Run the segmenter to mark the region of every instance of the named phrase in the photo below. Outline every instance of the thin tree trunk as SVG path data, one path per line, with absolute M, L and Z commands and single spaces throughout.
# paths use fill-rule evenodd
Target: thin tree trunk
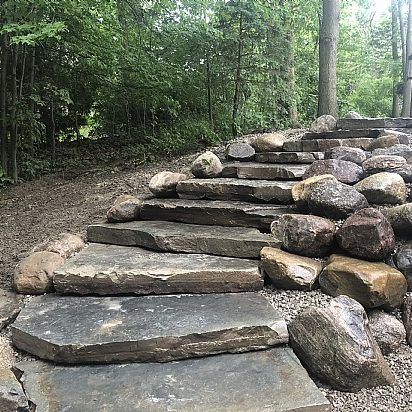
M 239 19 L 239 34 L 238 41 L 237 60 L 237 64 L 235 80 L 235 88 L 233 101 L 232 124 L 232 131 L 233 137 L 237 137 L 239 131 L 237 121 L 238 123 L 239 100 L 240 93 L 241 71 L 242 56 L 243 42 L 242 36 L 243 28 L 243 14 L 241 11 Z
M 52 97 L 51 104 L 51 137 L 52 157 L 52 167 L 56 166 L 55 165 L 56 155 L 56 140 L 55 136 L 56 130 L 55 118 L 54 109 L 55 111 L 53 98 Z
M 392 24 L 392 38 L 391 36 L 392 44 L 392 49 L 393 67 L 392 71 L 393 83 L 393 87 L 392 110 L 392 117 L 396 118 L 400 116 L 399 97 L 397 90 L 397 85 L 399 82 L 399 75 L 397 71 L 397 67 L 399 62 L 398 40 L 397 31 L 398 24 L 397 19 L 397 7 L 396 0 L 392 0 L 391 4 Z
M 210 128 L 213 130 L 214 128 L 213 109 L 212 94 L 212 87 L 211 70 L 210 61 L 210 57 L 208 54 L 206 61 L 207 81 L 207 85 L 208 105 L 208 115 Z
M 18 94 L 17 75 L 17 70 L 19 46 L 15 45 L 12 51 L 13 55 L 12 66 L 12 78 L 11 82 L 12 92 L 11 108 L 10 115 L 10 156 L 11 176 L 15 184 L 19 183 L 18 182 L 17 155 L 17 119 L 16 115 L 17 111 Z
M 339 0 L 323 0 L 323 15 L 320 30 L 319 57 L 319 88 L 318 111 L 318 116 L 328 114 L 338 118 L 337 88 L 337 50 L 339 35 L 339 19 L 340 11 Z
M 29 131 L 29 146 L 32 154 L 34 150 L 34 120 L 35 108 L 35 104 L 34 100 L 32 96 L 34 91 L 35 71 L 36 49 L 34 45 L 31 56 L 30 67 L 30 73 L 29 88 L 28 92 L 29 96 L 29 109 L 32 116 L 30 120 Z
M 7 65 L 8 55 L 7 34 L 4 34 L 1 39 L 1 65 L 0 88 L 0 118 L 1 122 L 0 133 L 1 159 L 1 166 L 3 173 L 7 174 L 8 170 L 8 159 L 7 155 L 8 147 L 7 119 Z
M 402 5 L 402 0 L 397 0 L 397 9 L 399 25 L 401 42 L 402 52 L 402 63 L 403 71 L 402 69 L 404 82 L 406 81 L 406 79 L 407 75 L 405 70 L 407 61 L 406 58 L 406 48 L 405 33 L 405 29 L 403 20 Z
M 409 0 L 408 15 L 407 31 L 406 42 L 406 63 L 405 68 L 406 78 L 406 82 L 404 86 L 403 98 L 402 117 L 410 117 L 411 113 L 412 84 L 412 58 L 411 54 L 412 40 L 412 0 Z

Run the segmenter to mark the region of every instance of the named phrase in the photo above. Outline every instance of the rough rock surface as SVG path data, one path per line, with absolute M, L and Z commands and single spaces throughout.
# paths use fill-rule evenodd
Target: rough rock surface
M 63 367 L 41 362 L 23 362 L 17 366 L 24 374 L 24 388 L 30 395 L 30 400 L 37 405 L 39 412 L 67 411 L 100 412 L 140 411 L 161 412 L 168 411 L 191 412 L 231 411 L 278 412 L 329 412 L 329 403 L 309 377 L 290 348 L 280 347 L 265 351 L 260 351 L 241 354 L 229 354 L 161 364 L 156 363 L 146 364 L 103 365 L 73 367 Z
M 361 305 L 347 296 L 341 296 L 331 301 L 329 307 L 323 308 L 311 307 L 303 312 L 289 324 L 291 346 L 301 360 L 313 373 L 336 389 L 347 391 L 357 391 L 363 388 L 394 384 L 394 375 L 383 357 L 381 352 L 369 329 L 367 316 Z
M 347 138 L 341 139 L 331 138 L 333 139 L 322 138 L 307 140 L 301 140 L 287 141 L 283 146 L 283 150 L 290 152 L 302 151 L 305 152 L 313 152 L 326 151 L 331 149 L 335 147 L 354 147 L 364 149 L 374 140 L 371 138 L 364 138 L 360 137 L 358 138 Z
M 149 190 L 157 197 L 163 198 L 166 197 L 176 197 L 176 188 L 177 184 L 181 181 L 187 180 L 189 178 L 184 174 L 171 172 L 169 171 L 163 171 L 153 176 L 149 183 Z
M 355 185 L 354 188 L 364 195 L 368 201 L 368 202 L 376 204 L 400 204 L 405 202 L 407 197 L 407 187 L 402 177 L 398 173 L 381 172 L 368 177 L 364 179 Z
M 30 412 L 28 401 L 19 382 L 13 373 L 10 369 L 0 369 L 0 410 L 3 412 Z
M 408 285 L 408 291 L 412 291 L 412 242 L 408 242 L 403 244 L 397 252 L 394 258 L 395 263 L 397 268 L 403 273 L 407 281 Z
M 306 152 L 263 152 L 255 155 L 255 161 L 261 163 L 297 163 L 308 164 L 312 163 L 317 160 L 323 160 L 324 156 L 323 152 L 312 152 L 314 153 Z
M 348 184 L 353 184 L 359 182 L 363 177 L 363 171 L 362 167 L 352 162 L 342 160 L 330 159 L 328 160 L 323 160 L 317 161 L 310 165 L 307 169 L 302 178 L 305 179 L 315 176 L 329 174 L 335 176 L 337 180 L 343 183 Z
M 7 291 L 0 288 L 0 330 L 4 328 L 14 320 L 18 314 L 23 303 L 22 297 L 12 292 Z
M 12 328 L 13 343 L 19 348 L 42 358 L 60 363 L 110 363 L 124 361 L 151 362 L 163 362 L 228 352 L 240 352 L 270 348 L 288 342 L 288 333 L 286 324 L 279 314 L 263 296 L 253 293 L 237 294 L 187 295 L 106 298 L 86 297 L 63 297 L 47 295 L 33 299 L 21 312 Z
M 77 253 L 84 249 L 85 243 L 80 236 L 68 233 L 61 233 L 57 238 L 52 240 L 48 240 L 36 246 L 32 251 L 32 253 L 35 252 L 45 251 L 57 253 L 64 258 L 69 258 L 73 256 Z
M 275 237 L 282 241 L 282 246 L 286 251 L 309 257 L 320 257 L 327 256 L 330 252 L 334 242 L 335 226 L 334 222 L 318 216 L 294 214 L 287 214 L 280 217 L 279 221 L 272 225 L 272 233 Z
M 352 162 L 360 166 L 365 161 L 367 157 L 365 151 L 359 148 L 347 147 L 335 147 L 326 153 L 326 159 L 333 159 Z
M 374 310 L 368 314 L 370 329 L 383 354 L 388 354 L 396 350 L 406 338 L 406 333 L 404 325 L 394 316 L 379 310 Z
M 404 301 L 403 306 L 403 310 L 402 315 L 403 323 L 405 327 L 406 333 L 406 338 L 409 345 L 412 346 L 412 296 L 407 296 Z
M 5 338 L 1 336 L 0 337 L 0 370 L 2 369 L 6 369 L 11 368 L 15 365 L 16 359 L 13 347 L 12 347 L 10 341 Z
M 14 275 L 13 284 L 14 288 L 18 293 L 29 294 L 39 294 L 49 292 L 53 290 L 53 284 L 52 280 L 54 271 L 64 264 L 65 259 L 56 253 L 44 251 L 42 252 L 36 252 L 19 262 Z
M 372 151 L 376 149 L 387 149 L 395 145 L 404 144 L 408 144 L 409 142 L 408 136 L 399 135 L 399 136 L 391 134 L 387 134 L 379 137 L 374 140 L 367 148 L 368 151 Z
M 382 155 L 377 156 L 373 156 L 367 159 L 362 165 L 365 174 L 370 175 L 377 173 L 384 172 L 396 172 L 400 168 L 406 165 L 406 159 L 400 156 Z
M 412 127 L 412 120 L 409 118 L 363 118 L 361 119 L 339 119 L 338 122 L 337 127 L 342 129 L 353 130 L 359 129 L 380 128 L 389 128 L 387 129 L 396 128 L 408 128 Z
M 107 221 L 113 223 L 118 223 L 131 221 L 139 219 L 140 216 L 141 200 L 137 199 L 130 199 L 123 202 L 115 204 L 108 210 L 107 215 Z
M 368 202 L 364 196 L 352 187 L 339 182 L 328 181 L 317 184 L 309 193 L 307 197 L 308 206 L 312 213 L 334 219 L 344 219 L 357 210 L 368 207 Z
M 391 146 L 390 148 L 378 149 L 373 150 L 372 155 L 373 156 L 383 155 L 398 156 L 405 157 L 403 158 L 408 159 L 412 157 L 412 148 L 408 145 L 400 144 L 396 144 L 398 145 Z
M 322 264 L 318 261 L 308 258 L 295 255 L 270 247 L 264 247 L 261 252 L 262 268 L 269 278 L 271 282 L 275 287 L 285 289 L 310 290 L 315 288 L 317 279 L 322 269 Z
M 234 162 L 234 163 L 225 163 L 222 173 L 222 177 L 233 177 L 243 179 L 275 180 L 296 180 L 301 178 L 307 169 L 307 165 L 272 164 L 256 163 L 246 163 Z
M 391 224 L 396 234 L 398 234 L 410 236 L 412 231 L 412 203 L 408 203 L 406 204 L 397 206 L 389 208 L 381 209 L 382 212 Z
M 407 285 L 406 280 L 402 273 L 392 267 L 380 262 L 370 262 L 339 255 L 332 255 L 329 259 L 324 269 L 320 275 L 319 281 L 322 291 L 332 296 L 347 295 L 361 303 L 364 307 L 369 309 L 382 306 L 389 309 L 400 307 L 407 290 Z
M 79 294 L 115 295 L 122 294 L 161 294 L 184 293 L 210 293 L 252 291 L 260 290 L 264 284 L 256 261 L 250 260 L 200 254 L 188 254 L 162 253 L 134 247 L 97 244 L 91 244 L 88 248 L 55 271 L 53 282 L 56 290 L 60 293 Z
M 211 178 L 220 177 L 222 170 L 222 164 L 219 158 L 215 154 L 210 151 L 206 151 L 205 153 L 201 155 L 196 159 L 193 162 L 191 166 L 191 171 L 194 176 L 198 178 Z
M 358 112 L 354 111 L 350 111 L 343 117 L 346 119 L 362 119 L 362 117 Z
M 337 121 L 336 120 L 333 116 L 329 115 L 323 115 L 319 117 L 311 124 L 310 131 L 312 132 L 319 133 L 331 131 L 335 130 L 336 128 Z
M 255 137 L 257 138 L 253 141 L 253 145 L 257 153 L 258 152 L 274 152 L 282 150 L 283 145 L 287 139 L 283 134 L 279 133 L 266 133 Z
M 229 145 L 226 155 L 228 159 L 232 160 L 243 161 L 249 161 L 254 159 L 255 153 L 255 149 L 250 145 L 246 143 L 240 143 L 233 143 Z
M 395 234 L 389 222 L 379 210 L 372 208 L 366 208 L 357 211 L 346 220 L 336 233 L 336 238 L 339 245 L 342 249 L 352 256 L 368 260 L 383 260 L 391 254 L 395 248 Z

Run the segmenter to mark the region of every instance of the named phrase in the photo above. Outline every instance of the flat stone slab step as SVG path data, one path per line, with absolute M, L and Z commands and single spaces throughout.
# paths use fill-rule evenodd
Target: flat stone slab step
M 255 293 L 238 294 L 184 295 L 132 297 L 75 297 L 46 295 L 32 299 L 27 306 L 23 309 L 12 327 L 12 339 L 16 347 L 46 360 L 68 364 L 89 363 L 140 362 L 163 362 L 229 352 L 236 353 L 268 348 L 289 342 L 286 322 L 263 295 Z
M 324 160 L 324 152 L 299 152 L 264 152 L 255 154 L 255 162 L 262 163 L 279 163 L 306 164 L 310 164 L 318 160 Z
M 214 225 L 232 227 L 250 227 L 269 232 L 270 228 L 272 222 L 284 214 L 296 212 L 293 206 L 282 206 L 258 204 L 236 201 L 220 201 L 198 200 L 170 199 L 151 199 L 143 202 L 141 209 L 141 218 L 145 220 L 160 220 L 173 221 L 201 225 Z
M 297 180 L 302 177 L 308 167 L 307 165 L 273 164 L 256 163 L 252 162 L 247 163 L 243 162 L 233 162 L 224 164 L 222 173 L 222 177 L 245 179 L 274 180 Z
M 343 129 L 352 130 L 357 129 L 380 128 L 412 128 L 412 118 L 374 118 L 352 119 L 343 119 L 338 119 L 337 126 L 339 129 Z
M 258 261 L 200 254 L 188 254 L 162 253 L 134 247 L 100 244 L 93 243 L 76 256 L 70 259 L 61 267 L 55 271 L 53 281 L 55 289 L 58 293 L 88 295 L 88 294 L 103 295 L 135 294 L 139 295 L 154 294 L 235 292 L 261 290 L 263 283 Z
M 283 149 L 288 152 L 296 152 L 300 151 L 307 152 L 324 152 L 331 149 L 335 147 L 352 147 L 366 149 L 367 146 L 374 141 L 374 138 L 349 138 L 345 139 L 320 139 L 306 140 L 288 141 L 283 144 Z
M 231 178 L 218 178 L 214 179 L 191 179 L 180 182 L 177 186 L 177 192 L 180 198 L 187 199 L 236 200 L 258 203 L 287 204 L 293 203 L 291 191 L 294 182 L 273 181 L 261 180 L 251 180 Z
M 193 359 L 163 364 L 153 364 L 97 365 L 92 366 L 64 367 L 41 362 L 21 362 L 16 366 L 23 374 L 23 387 L 30 400 L 37 406 L 36 410 L 44 412 L 69 411 L 93 412 L 100 411 L 139 411 L 162 412 L 166 411 L 195 412 L 221 411 L 226 412 L 265 412 L 269 411 L 284 412 L 325 412 L 329 410 L 329 403 L 317 388 L 301 365 L 290 348 L 280 347 L 271 350 L 238 354 L 228 354 L 198 359 Z
M 207 254 L 243 258 L 259 258 L 261 249 L 266 246 L 280 247 L 280 242 L 270 235 L 261 233 L 258 229 L 251 228 L 196 225 L 159 221 L 135 221 L 124 223 L 102 223 L 89 226 L 87 230 L 87 236 L 89 242 L 126 246 L 138 246 L 153 250 L 169 252 Z
M 355 130 L 340 130 L 327 132 L 323 132 L 319 133 L 309 132 L 305 133 L 302 137 L 303 140 L 324 139 L 340 139 L 363 138 L 375 138 L 379 136 L 383 131 L 379 129 L 357 129 Z

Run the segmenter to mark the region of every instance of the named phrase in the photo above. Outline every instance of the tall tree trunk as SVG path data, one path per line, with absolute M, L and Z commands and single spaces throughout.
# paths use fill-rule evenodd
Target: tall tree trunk
M 340 11 L 339 0 L 323 0 L 323 13 L 320 31 L 319 56 L 319 85 L 318 108 L 318 116 L 328 114 L 338 118 L 337 85 L 337 50 L 339 35 L 339 23 Z
M 7 72 L 8 50 L 7 34 L 3 34 L 1 38 L 1 65 L 0 88 L 0 119 L 1 123 L 0 132 L 0 136 L 1 166 L 4 173 L 7 174 L 8 168 L 8 158 L 7 154 L 8 148 L 7 117 Z
M 55 165 L 56 155 L 56 135 L 55 137 L 56 132 L 55 113 L 55 106 L 53 98 L 52 97 L 51 104 L 51 133 L 50 138 L 51 138 L 52 158 L 52 167 L 56 166 Z
M 30 120 L 29 131 L 29 147 L 32 154 L 34 151 L 34 128 L 35 102 L 32 96 L 34 91 L 35 71 L 36 50 L 35 46 L 33 46 L 30 63 L 30 74 L 28 96 L 29 94 L 29 109 L 32 116 Z
M 16 185 L 18 181 L 17 156 L 17 111 L 18 93 L 17 74 L 17 70 L 19 46 L 15 45 L 12 50 L 13 59 L 12 60 L 12 74 L 11 81 L 12 95 L 10 115 L 10 155 L 11 177 Z
M 405 33 L 405 29 L 403 20 L 402 5 L 402 0 L 397 0 L 397 10 L 399 25 L 401 42 L 402 52 L 402 63 L 403 71 L 402 69 L 404 82 L 406 81 L 407 74 L 406 74 L 405 70 L 407 61 L 406 60 L 406 48 Z
M 243 43 L 243 11 L 240 12 L 239 21 L 238 48 L 237 53 L 237 62 L 235 80 L 235 86 L 233 102 L 232 121 L 232 131 L 233 137 L 237 137 L 239 132 L 238 127 L 238 120 L 239 102 L 240 94 L 241 72 L 242 55 Z
M 412 87 L 412 57 L 411 53 L 412 49 L 412 0 L 409 0 L 408 13 L 407 33 L 406 38 L 406 63 L 405 67 L 406 81 L 404 87 L 403 98 L 402 117 L 411 117 L 411 109 Z
M 392 73 L 393 83 L 393 87 L 392 110 L 392 117 L 400 117 L 400 108 L 399 104 L 400 102 L 399 95 L 397 92 L 397 86 L 399 82 L 399 74 L 397 70 L 398 63 L 400 58 L 398 48 L 398 38 L 397 31 L 398 33 L 397 11 L 397 4 L 396 0 L 392 0 L 391 3 L 392 25 L 392 38 L 391 36 L 392 44 L 392 50 L 393 66 Z
M 210 128 L 213 130 L 214 128 L 213 109 L 212 92 L 212 83 L 211 72 L 210 57 L 208 54 L 206 61 L 207 82 L 207 87 L 208 107 L 208 115 Z

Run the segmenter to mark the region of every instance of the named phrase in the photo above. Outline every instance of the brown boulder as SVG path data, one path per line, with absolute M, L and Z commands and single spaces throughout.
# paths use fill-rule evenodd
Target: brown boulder
M 283 134 L 279 133 L 266 133 L 257 136 L 253 141 L 252 144 L 256 151 L 257 152 L 271 152 L 282 151 L 283 145 L 287 140 Z
M 117 223 L 138 220 L 140 216 L 140 212 L 142 201 L 136 198 L 134 198 L 122 202 L 114 204 L 107 212 L 107 222 Z
M 46 251 L 50 252 L 57 253 L 64 258 L 69 258 L 73 256 L 77 253 L 84 249 L 85 243 L 80 236 L 68 233 L 61 233 L 56 240 L 49 240 L 45 242 L 40 244 L 33 249 L 32 253 L 37 252 Z
M 397 170 L 401 168 L 407 164 L 406 159 L 400 156 L 390 155 L 376 155 L 378 156 L 373 156 L 366 160 L 362 165 L 364 171 L 366 175 L 371 175 L 376 173 L 385 172 L 397 172 Z
M 149 189 L 155 196 L 160 198 L 173 197 L 177 197 L 176 187 L 179 182 L 183 181 L 188 179 L 186 175 L 184 174 L 167 171 L 163 171 L 155 175 L 150 181 L 149 185 Z
M 406 141 L 399 136 L 390 134 L 387 134 L 374 139 L 372 143 L 368 145 L 367 149 L 368 151 L 372 151 L 376 149 L 382 149 L 389 148 L 395 145 L 400 144 L 405 142 Z
M 336 147 L 329 150 L 326 154 L 326 159 L 333 159 L 347 161 L 352 162 L 358 165 L 360 165 L 365 161 L 367 157 L 365 151 L 359 148 L 349 147 L 345 147 Z

